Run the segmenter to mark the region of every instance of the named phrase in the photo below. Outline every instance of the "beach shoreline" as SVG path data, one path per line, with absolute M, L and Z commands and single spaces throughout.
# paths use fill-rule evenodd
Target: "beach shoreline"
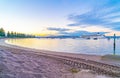
M 45 53 L 49 55 L 49 54 L 56 55 L 72 57 L 81 58 L 88 60 L 88 59 L 91 60 L 101 62 L 107 62 L 105 61 L 101 61 L 102 56 L 95 55 L 79 54 L 69 53 L 57 52 L 42 50 L 32 49 L 18 46 L 12 45 L 5 43 L 5 39 L 1 39 L 0 42 L 0 48 L 1 58 L 2 58 L 0 67 L 2 68 L 5 68 L 5 70 L 3 69 L 3 74 L 1 75 L 3 78 L 7 78 L 8 75 L 9 77 L 10 78 L 21 78 L 22 75 L 23 77 L 24 78 L 39 78 L 39 76 L 41 76 L 40 78 L 73 78 L 74 75 L 69 71 L 71 68 L 71 67 L 60 62 L 55 60 L 56 59 L 49 59 L 51 58 L 41 56 L 41 53 Z M 93 75 L 90 77 L 91 74 L 88 73 L 88 78 L 92 78 L 93 77 L 95 78 L 96 75 Z M 39 72 L 43 71 L 42 72 L 44 71 L 44 73 L 39 73 Z M 80 74 L 76 77 L 74 78 L 77 78 L 79 75 L 80 77 Z M 83 74 L 83 77 L 80 78 L 85 78 Z M 42 66 L 43 66 L 43 68 L 39 67 Z M 40 68 L 38 71 L 37 68 Z M 7 72 L 10 71 L 10 73 Z M 22 74 L 19 73 L 23 72 L 22 73 Z M 6 64 L 5 66 L 3 65 Z M 16 70 L 17 69 L 19 70 Z M 15 70 L 17 71 L 14 71 Z M 8 74 L 5 74 L 6 73 Z
M 15 45 L 5 42 L 6 40 L 7 39 L 2 39 L 1 41 L 0 39 L 0 43 L 4 45 L 3 46 L 11 47 L 12 48 L 16 48 L 26 50 L 30 51 L 28 50 L 33 51 L 36 53 L 40 53 L 38 52 L 44 53 L 56 55 L 65 56 L 73 57 L 78 58 L 82 58 L 88 60 L 88 59 L 91 60 L 105 63 L 109 64 L 118 65 L 120 66 L 120 60 L 119 61 L 118 58 L 119 60 L 120 58 L 119 59 L 118 56 L 120 55 L 108 55 L 110 54 L 106 55 L 99 55 L 87 54 L 83 54 L 79 53 L 81 54 L 75 53 L 61 52 L 52 51 L 39 49 L 30 48 L 21 46 Z M 115 57 L 113 58 L 108 58 L 110 57 Z M 117 58 L 117 59 L 116 61 L 116 56 Z
M 64 52 L 57 52 L 59 51 L 55 52 L 57 51 L 52 51 L 39 49 L 30 48 L 21 46 L 14 45 L 9 43 L 5 42 L 7 40 L 3 39 L 0 41 L 1 44 L 3 44 L 3 46 L 11 47 L 12 48 L 16 48 L 20 49 L 33 51 L 38 52 L 40 52 L 50 54 L 61 55 L 65 56 L 63 55 L 73 57 L 78 57 L 88 59 L 97 61 L 96 60 L 100 61 L 99 60 L 101 59 L 101 55 L 97 55 L 83 54 L 72 53 Z M 96 59 L 95 60 L 95 58 L 96 58 Z

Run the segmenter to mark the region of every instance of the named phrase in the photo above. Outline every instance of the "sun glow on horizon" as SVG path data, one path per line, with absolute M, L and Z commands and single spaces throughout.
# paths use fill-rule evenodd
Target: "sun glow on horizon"
M 47 28 L 38 28 L 36 29 L 40 31 L 37 31 L 33 29 L 29 30 L 30 29 L 25 29 L 21 28 L 21 29 L 14 31 L 15 30 L 5 29 L 6 33 L 9 31 L 11 32 L 11 31 L 23 33 L 28 34 L 39 36 L 44 36 L 57 35 L 55 36 L 59 35 L 59 32 L 57 31 L 51 30 L 47 30 Z M 80 31 L 84 30 L 82 31 L 95 32 L 109 32 L 104 35 L 108 36 L 113 36 L 115 34 L 118 36 L 120 36 L 120 32 L 118 31 L 114 31 L 110 29 L 106 28 L 99 27 L 93 26 L 91 27 L 82 28 L 78 27 L 73 27 L 73 29 L 71 29 L 67 32 L 72 32 L 82 30 Z M 3 26 L 2 28 L 4 28 Z M 69 28 L 69 27 L 68 26 L 68 28 Z M 29 31 L 26 31 L 27 30 Z
M 115 33 L 117 35 L 115 36 L 120 36 L 120 32 L 119 31 L 117 32 L 111 32 L 104 35 L 109 36 L 114 36 Z

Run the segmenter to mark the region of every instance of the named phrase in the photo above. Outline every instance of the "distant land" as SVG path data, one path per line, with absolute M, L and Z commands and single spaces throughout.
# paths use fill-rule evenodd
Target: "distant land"
M 77 38 L 83 38 L 81 36 L 83 35 L 79 36 L 69 36 L 62 35 L 58 36 L 39 36 L 35 38 L 58 38 L 62 39 L 69 38 L 74 38 L 72 39 Z M 106 38 L 114 38 L 114 36 L 107 36 L 103 35 L 105 39 Z M 116 36 L 116 38 L 120 38 L 120 36 Z
M 92 39 L 97 38 L 97 39 L 102 38 L 116 38 L 114 37 L 119 38 L 120 38 L 120 36 L 113 36 L 115 35 L 111 36 L 107 36 L 104 34 L 110 33 L 108 32 L 93 32 L 83 31 L 69 32 L 62 32 L 61 34 L 53 35 L 50 34 L 46 36 L 39 36 L 27 34 L 22 33 L 18 32 L 16 32 L 10 31 L 12 32 L 8 31 L 7 34 L 3 28 L 0 28 L 0 38 L 58 38 L 62 39 L 67 38 L 84 38 L 89 39 L 94 38 Z

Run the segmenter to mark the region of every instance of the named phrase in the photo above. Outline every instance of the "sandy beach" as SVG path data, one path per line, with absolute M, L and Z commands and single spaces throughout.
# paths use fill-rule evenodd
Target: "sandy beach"
M 113 78 L 111 77 L 106 76 L 102 75 L 99 75 L 95 74 L 90 71 L 83 70 L 73 74 L 70 70 L 73 68 L 69 66 L 64 64 L 61 62 L 55 59 L 47 57 L 41 55 L 41 53 L 51 54 L 65 56 L 81 58 L 86 59 L 92 60 L 100 62 L 105 62 L 109 64 L 114 64 L 119 65 L 120 63 L 120 61 L 111 61 L 107 59 L 106 60 L 101 59 L 102 57 L 103 56 L 93 55 L 80 54 L 66 53 L 56 52 L 41 50 L 32 49 L 28 48 L 20 47 L 14 45 L 6 44 L 4 39 L 1 39 L 0 42 L 0 78 Z

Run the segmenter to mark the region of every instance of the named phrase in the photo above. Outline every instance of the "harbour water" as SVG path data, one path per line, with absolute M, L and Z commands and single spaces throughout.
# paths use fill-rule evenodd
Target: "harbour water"
M 85 54 L 100 55 L 113 54 L 120 55 L 120 39 L 116 39 L 114 44 L 114 39 L 97 39 L 99 40 L 88 39 L 90 40 L 78 38 L 74 39 L 52 39 L 48 38 L 50 39 L 44 38 L 39 39 L 37 38 L 25 38 L 23 39 L 10 39 L 6 40 L 7 43 L 20 46 L 25 47 L 37 49 L 47 50 L 61 52 L 76 53 Z

